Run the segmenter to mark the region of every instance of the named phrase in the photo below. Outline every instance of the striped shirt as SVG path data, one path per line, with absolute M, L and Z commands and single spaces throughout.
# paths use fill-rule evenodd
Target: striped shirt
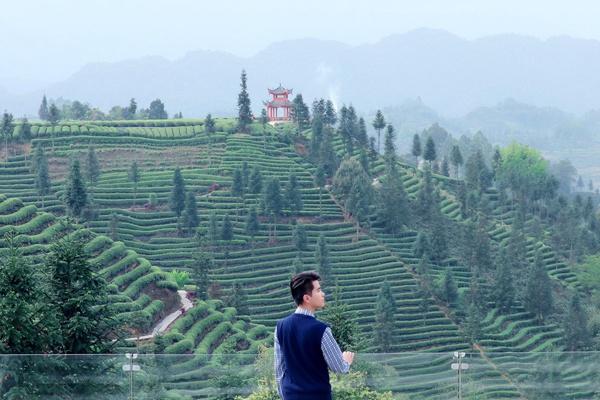
M 321 349 L 325 360 L 329 368 L 336 373 L 348 373 L 350 366 L 342 357 L 342 352 L 339 346 L 333 336 L 331 329 L 327 327 L 323 334 L 321 341 Z M 283 399 L 281 384 L 281 381 L 286 370 L 285 363 L 277 336 L 277 328 L 275 328 L 274 337 L 274 351 L 275 355 L 274 359 L 275 369 L 275 375 L 279 396 Z M 301 314 L 315 317 L 315 314 L 301 307 L 298 307 L 295 312 Z

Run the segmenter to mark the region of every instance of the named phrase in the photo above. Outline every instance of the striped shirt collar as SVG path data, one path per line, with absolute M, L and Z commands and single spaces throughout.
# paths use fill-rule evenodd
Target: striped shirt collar
M 295 312 L 295 313 L 300 314 L 306 315 L 308 316 L 315 317 L 315 314 L 312 312 L 300 306 L 298 306 Z

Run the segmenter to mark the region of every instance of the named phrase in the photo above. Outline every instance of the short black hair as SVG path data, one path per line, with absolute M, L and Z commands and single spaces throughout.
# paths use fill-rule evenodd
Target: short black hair
M 295 275 L 291 278 L 290 285 L 291 293 L 294 300 L 297 305 L 301 305 L 303 302 L 303 296 L 306 294 L 311 294 L 313 289 L 314 289 L 313 282 L 321 279 L 319 274 L 314 271 L 306 271 Z

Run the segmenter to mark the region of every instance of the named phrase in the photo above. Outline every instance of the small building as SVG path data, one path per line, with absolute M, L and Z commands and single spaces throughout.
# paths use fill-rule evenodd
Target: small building
M 273 95 L 270 101 L 263 102 L 267 109 L 267 114 L 270 121 L 291 121 L 291 108 L 293 107 L 293 103 L 287 97 L 292 94 L 292 89 L 287 89 L 281 86 L 281 84 L 275 89 L 268 89 L 269 94 Z

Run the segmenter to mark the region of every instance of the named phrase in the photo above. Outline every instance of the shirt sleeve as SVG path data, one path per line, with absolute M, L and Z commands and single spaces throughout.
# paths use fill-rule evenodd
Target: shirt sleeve
M 281 381 L 283 377 L 285 370 L 285 362 L 284 362 L 280 346 L 277 335 L 277 328 L 275 328 L 274 335 L 274 364 L 275 378 L 277 386 L 277 390 L 279 395 L 282 400 L 283 396 L 281 385 Z
M 342 357 L 342 352 L 333 335 L 331 329 L 327 327 L 322 337 L 321 344 L 321 348 L 326 362 L 328 366 L 333 372 L 338 373 L 348 373 L 350 366 Z

